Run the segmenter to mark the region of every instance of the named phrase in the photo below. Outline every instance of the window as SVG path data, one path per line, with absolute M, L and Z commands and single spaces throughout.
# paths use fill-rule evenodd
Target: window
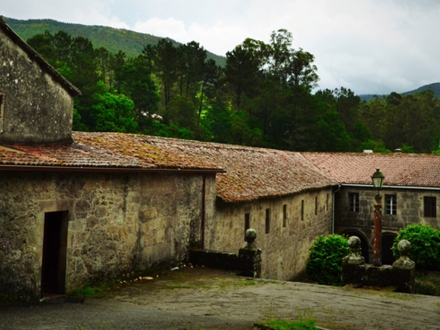
M 436 197 L 425 196 L 424 199 L 424 217 L 436 217 Z
M 319 197 L 315 196 L 315 215 L 319 214 L 318 213 L 318 198 Z
M 326 211 L 330 210 L 329 209 L 329 194 L 327 194 L 326 197 Z
M 246 232 L 249 228 L 250 230 L 250 213 L 246 213 L 245 216 L 244 231 L 244 235 L 246 241 Z
M 396 214 L 397 203 L 396 196 L 397 195 L 385 195 L 385 214 L 394 215 Z
M 304 200 L 302 200 L 301 203 L 301 220 L 304 220 Z
M 352 212 L 359 212 L 359 194 L 357 193 L 349 193 L 349 211 Z
M 3 131 L 4 112 L 5 95 L 6 94 L 0 93 L 0 133 L 4 132 Z
M 287 223 L 287 206 L 285 203 L 283 206 L 283 227 L 286 227 Z
M 266 213 L 265 228 L 265 232 L 267 235 L 270 231 L 270 209 L 266 209 Z

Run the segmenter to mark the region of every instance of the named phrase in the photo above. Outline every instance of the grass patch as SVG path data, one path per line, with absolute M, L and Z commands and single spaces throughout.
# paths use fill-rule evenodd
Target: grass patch
M 89 298 L 102 298 L 106 296 L 108 292 L 112 289 L 113 285 L 112 285 L 108 283 L 99 283 L 101 284 L 93 285 L 88 285 L 75 291 L 74 291 L 73 295 L 78 297 Z
M 299 321 L 294 321 L 274 319 L 269 319 L 271 320 L 264 321 L 262 324 L 264 327 L 260 327 L 260 329 L 265 327 L 267 329 L 280 330 L 309 330 L 318 329 L 315 325 L 315 319 L 304 320 L 300 319 Z

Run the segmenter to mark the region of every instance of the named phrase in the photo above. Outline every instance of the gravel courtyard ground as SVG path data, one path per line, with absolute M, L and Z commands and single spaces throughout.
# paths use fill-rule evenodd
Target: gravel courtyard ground
M 183 329 L 252 329 L 254 323 L 273 317 L 286 319 L 315 318 L 317 325 L 329 329 L 375 329 L 394 330 L 417 329 L 440 329 L 440 297 L 413 295 L 382 291 L 324 286 L 304 283 L 241 278 L 225 271 L 188 267 L 172 272 L 166 272 L 154 275 L 152 279 L 139 280 L 131 284 L 122 284 L 120 288 L 110 291 L 105 298 L 86 299 L 82 304 L 64 298 L 38 303 L 0 307 L 0 329 L 75 329 L 79 330 L 98 329 Z

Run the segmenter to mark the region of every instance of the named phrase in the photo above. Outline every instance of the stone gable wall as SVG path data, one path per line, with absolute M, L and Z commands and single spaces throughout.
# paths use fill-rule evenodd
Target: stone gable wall
M 71 133 L 73 109 L 73 99 L 65 89 L 56 82 L 48 73 L 43 71 L 39 65 L 31 60 L 28 55 L 0 30 L 0 90 L 3 106 L 0 115 L 0 143 L 44 144 L 72 142 Z
M 160 264 L 172 266 L 186 258 L 190 245 L 200 245 L 201 233 L 203 176 L 198 175 L 146 174 L 100 174 L 96 173 L 74 174 L 20 172 L 0 175 L 1 196 L 0 201 L 0 292 L 23 299 L 39 297 L 41 289 L 41 277 L 45 212 L 67 211 L 68 223 L 66 259 L 66 291 L 70 292 L 90 282 L 124 276 L 134 276 Z M 208 205 L 205 217 L 207 222 L 212 222 L 213 212 Z M 206 186 L 215 182 L 212 177 L 208 176 Z M 216 188 L 208 187 L 207 192 L 214 192 Z
M 320 235 L 326 235 L 331 232 L 332 216 L 332 191 L 330 188 L 271 199 L 266 199 L 248 203 L 225 203 L 218 201 L 216 207 L 216 223 L 207 223 L 207 240 L 206 249 L 211 250 L 235 253 L 246 244 L 244 240 L 245 228 L 245 214 L 249 212 L 250 220 L 250 228 L 254 228 L 257 232 L 256 246 L 262 249 L 262 277 L 283 280 L 289 280 L 302 275 L 305 270 L 309 249 L 315 238 Z M 266 209 L 270 209 L 270 231 L 266 234 Z M 287 213 L 286 226 L 283 228 L 283 205 L 286 205 Z M 301 220 L 301 201 L 304 201 L 304 219 Z M 315 197 L 318 203 L 317 213 L 315 216 Z

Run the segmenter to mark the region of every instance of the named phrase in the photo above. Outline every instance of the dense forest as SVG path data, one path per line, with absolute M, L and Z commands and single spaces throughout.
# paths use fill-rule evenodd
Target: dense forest
M 160 39 L 156 45 L 146 44 L 139 55 L 129 57 L 122 51 L 114 53 L 103 47 L 95 48 L 90 40 L 81 36 L 72 36 L 62 30 L 53 34 L 48 31 L 29 38 L 28 42 L 55 68 L 83 92 L 75 101 L 74 129 L 86 131 L 110 131 L 127 132 L 301 151 L 360 151 L 367 148 L 381 153 L 400 148 L 405 152 L 437 152 L 440 136 L 440 100 L 429 90 L 409 95 L 393 93 L 385 97 L 377 97 L 367 102 L 363 101 L 349 89 L 342 87 L 332 90 L 316 90 L 319 77 L 313 54 L 292 45 L 294 37 L 286 30 L 282 29 L 271 33 L 269 44 L 248 38 L 227 53 L 225 66 L 219 66 L 196 41 L 178 45 L 167 39 Z

